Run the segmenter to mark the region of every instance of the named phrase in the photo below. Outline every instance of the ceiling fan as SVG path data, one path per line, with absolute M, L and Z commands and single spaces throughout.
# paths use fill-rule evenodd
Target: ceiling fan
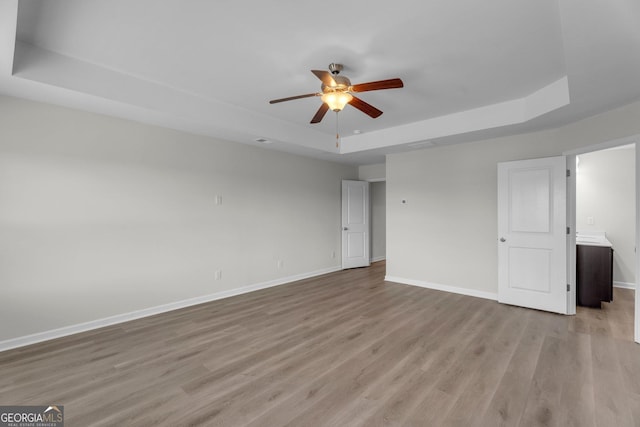
M 354 107 L 373 118 L 379 117 L 383 112 L 352 94 L 362 92 L 386 89 L 402 88 L 403 84 L 402 80 L 397 78 L 353 85 L 347 77 L 339 75 L 343 68 L 342 64 L 331 63 L 328 68 L 330 72 L 319 70 L 311 70 L 312 73 L 322 81 L 321 92 L 301 95 L 272 100 L 268 103 L 272 104 L 309 97 L 320 96 L 323 103 L 315 114 L 310 123 L 319 123 L 323 118 L 329 109 L 336 112 L 340 111 L 348 104 Z

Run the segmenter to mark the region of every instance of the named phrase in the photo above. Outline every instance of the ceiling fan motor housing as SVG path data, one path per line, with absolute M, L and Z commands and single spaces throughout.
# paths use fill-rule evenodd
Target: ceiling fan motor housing
M 336 85 L 334 86 L 328 86 L 324 84 L 320 85 L 323 93 L 338 91 L 347 91 L 351 85 L 350 80 L 346 77 L 337 75 L 333 75 L 333 79 Z

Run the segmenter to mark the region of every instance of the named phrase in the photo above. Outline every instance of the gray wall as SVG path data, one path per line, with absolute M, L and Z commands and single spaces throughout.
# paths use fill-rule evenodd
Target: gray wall
M 368 181 L 383 181 L 386 177 L 386 167 L 385 163 L 377 163 L 379 164 L 363 165 L 358 167 L 358 172 L 359 180 Z
M 576 177 L 576 210 L 577 230 L 592 231 L 605 231 L 614 248 L 614 281 L 629 285 L 635 284 L 635 146 L 629 148 L 601 151 L 580 155 L 580 160 Z M 587 223 L 590 216 L 593 220 L 593 224 Z
M 387 275 L 409 281 L 437 284 L 495 295 L 497 291 L 497 162 L 559 155 L 566 151 L 640 133 L 640 102 L 634 104 L 557 129 L 483 141 L 387 155 Z M 406 198 L 406 205 L 400 202 Z
M 0 341 L 192 298 L 209 295 L 272 280 L 340 268 L 341 179 L 357 179 L 357 168 L 272 151 L 69 109 L 0 96 Z M 215 279 L 216 271 L 223 272 L 220 281 Z M 215 204 L 216 196 L 221 196 L 222 204 Z

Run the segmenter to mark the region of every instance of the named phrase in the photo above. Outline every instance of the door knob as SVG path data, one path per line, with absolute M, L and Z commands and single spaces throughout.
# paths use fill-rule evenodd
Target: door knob
M 502 236 L 499 240 L 501 241 L 499 242 L 506 242 L 506 239 L 503 237 Z
M 348 227 L 343 227 L 343 230 L 346 231 L 348 230 Z

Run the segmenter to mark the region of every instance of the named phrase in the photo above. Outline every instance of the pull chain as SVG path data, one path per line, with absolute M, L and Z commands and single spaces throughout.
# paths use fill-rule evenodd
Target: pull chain
M 336 113 L 336 148 L 339 149 L 340 143 L 339 127 L 338 120 L 339 115 L 337 110 Z

